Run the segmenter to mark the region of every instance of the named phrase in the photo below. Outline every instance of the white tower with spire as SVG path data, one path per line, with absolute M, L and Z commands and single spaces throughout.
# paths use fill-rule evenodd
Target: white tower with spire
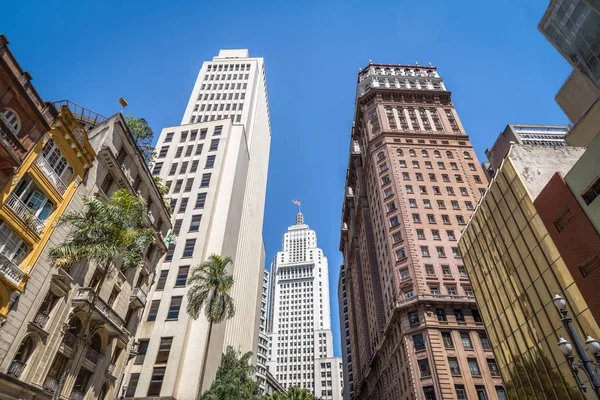
M 333 356 L 333 348 L 331 326 L 328 262 L 321 249 L 317 247 L 317 234 L 304 223 L 304 217 L 299 208 L 296 218 L 296 224 L 289 227 L 282 239 L 282 250 L 277 253 L 271 265 L 271 283 L 269 313 L 269 330 L 272 342 L 270 360 L 268 364 L 269 370 L 286 389 L 295 386 L 308 389 L 323 400 L 333 400 L 342 399 L 342 373 L 341 359 Z M 300 207 L 299 201 L 293 201 Z

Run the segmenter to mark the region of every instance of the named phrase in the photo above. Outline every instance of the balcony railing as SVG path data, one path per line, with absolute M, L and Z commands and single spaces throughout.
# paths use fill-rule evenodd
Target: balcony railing
M 6 204 L 18 215 L 20 219 L 28 225 L 32 230 L 38 234 L 41 232 L 44 227 L 44 223 L 31 211 L 27 205 L 20 200 L 14 193 L 11 193 L 7 199 Z
M 92 362 L 92 363 L 97 364 L 100 358 L 101 358 L 101 354 L 95 350 L 90 347 L 88 347 L 86 351 L 85 358 Z
M 18 139 L 9 129 L 5 127 L 3 122 L 0 120 L 0 137 L 6 141 L 10 146 L 16 154 L 23 154 L 27 151 L 22 144 Z
M 0 273 L 8 280 L 16 286 L 18 286 L 23 278 L 24 274 L 22 270 L 3 254 L 0 252 Z
M 115 376 L 115 371 L 116 367 L 114 363 L 111 362 L 108 366 L 107 369 L 107 371 L 110 375 Z
M 83 400 L 85 396 L 85 395 L 77 390 L 73 389 L 69 397 L 69 400 Z
M 95 309 L 112 324 L 119 330 L 122 331 L 124 330 L 124 321 L 116 314 L 114 310 L 99 297 L 97 295 L 95 302 Z M 91 304 L 95 295 L 92 288 L 80 288 L 72 301 L 83 301 L 87 302 Z
M 49 319 L 49 316 L 43 313 L 38 313 L 33 320 L 32 323 L 41 329 L 44 330 L 47 323 Z
M 67 186 L 60 177 L 54 170 L 42 154 L 41 154 L 35 159 L 35 163 L 46 176 L 53 186 L 63 197 L 66 192 Z
M 58 379 L 54 378 L 55 377 L 48 376 L 44 381 L 43 385 L 43 389 L 48 392 L 54 394 L 56 391 L 58 387 Z
M 19 378 L 23 372 L 24 368 L 25 368 L 26 364 L 18 360 L 13 360 L 9 367 L 7 374 L 14 377 Z
M 135 287 L 132 292 L 130 296 L 130 302 L 137 308 L 145 307 L 147 301 L 147 297 L 146 295 L 140 287 Z
M 63 338 L 62 342 L 66 345 L 71 348 L 74 348 L 75 342 L 76 344 L 77 339 L 75 335 L 69 333 L 65 333 L 63 337 Z

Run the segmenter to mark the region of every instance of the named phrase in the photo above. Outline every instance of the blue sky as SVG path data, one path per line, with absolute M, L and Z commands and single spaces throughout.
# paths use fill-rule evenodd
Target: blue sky
M 248 48 L 251 55 L 265 57 L 272 126 L 272 142 L 264 230 L 268 264 L 281 245 L 281 235 L 294 220 L 296 208 L 290 200 L 301 199 L 306 221 L 317 232 L 319 244 L 329 259 L 335 353 L 340 354 L 337 281 L 341 256 L 338 250 L 341 208 L 358 69 L 367 66 L 369 59 L 381 63 L 433 63 L 446 81 L 459 115 L 482 162 L 485 150 L 507 123 L 567 124 L 567 119 L 553 100 L 556 93 L 570 72 L 570 67 L 536 29 L 549 0 L 453 1 L 449 0 L 356 2 L 352 1 L 250 2 L 150 1 L 56 1 L 7 1 L 0 16 L 1 32 L 8 36 L 10 47 L 44 99 L 53 101 L 67 98 L 107 116 L 119 110 L 118 97 L 124 97 L 131 103 L 127 110 L 147 119 L 157 134 L 163 127 L 179 124 L 201 62 L 211 59 L 222 48 Z

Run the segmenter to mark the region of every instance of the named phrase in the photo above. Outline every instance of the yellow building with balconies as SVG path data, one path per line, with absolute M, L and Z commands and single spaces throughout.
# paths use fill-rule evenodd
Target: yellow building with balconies
M 57 110 L 53 105 L 46 104 L 52 117 L 49 130 L 31 148 L 22 159 L 22 163 L 14 169 L 14 176 L 4 187 L 0 193 L 0 321 L 4 320 L 8 314 L 12 303 L 24 290 L 33 268 L 51 234 L 86 172 L 91 166 L 95 153 L 89 143 L 86 130 L 73 116 L 65 104 Z M 5 129 L 9 129 L 16 138 L 21 136 L 21 116 L 13 109 L 0 110 L 0 116 L 10 112 L 11 120 L 0 117 Z

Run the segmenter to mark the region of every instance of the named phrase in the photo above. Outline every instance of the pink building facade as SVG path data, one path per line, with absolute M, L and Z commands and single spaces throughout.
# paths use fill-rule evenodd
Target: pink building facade
M 371 64 L 359 73 L 354 125 L 352 134 L 344 200 L 340 249 L 344 257 L 355 399 L 505 399 L 505 393 L 488 339 L 481 320 L 458 248 L 459 236 L 486 187 L 487 180 L 451 101 L 451 95 L 434 67 Z

